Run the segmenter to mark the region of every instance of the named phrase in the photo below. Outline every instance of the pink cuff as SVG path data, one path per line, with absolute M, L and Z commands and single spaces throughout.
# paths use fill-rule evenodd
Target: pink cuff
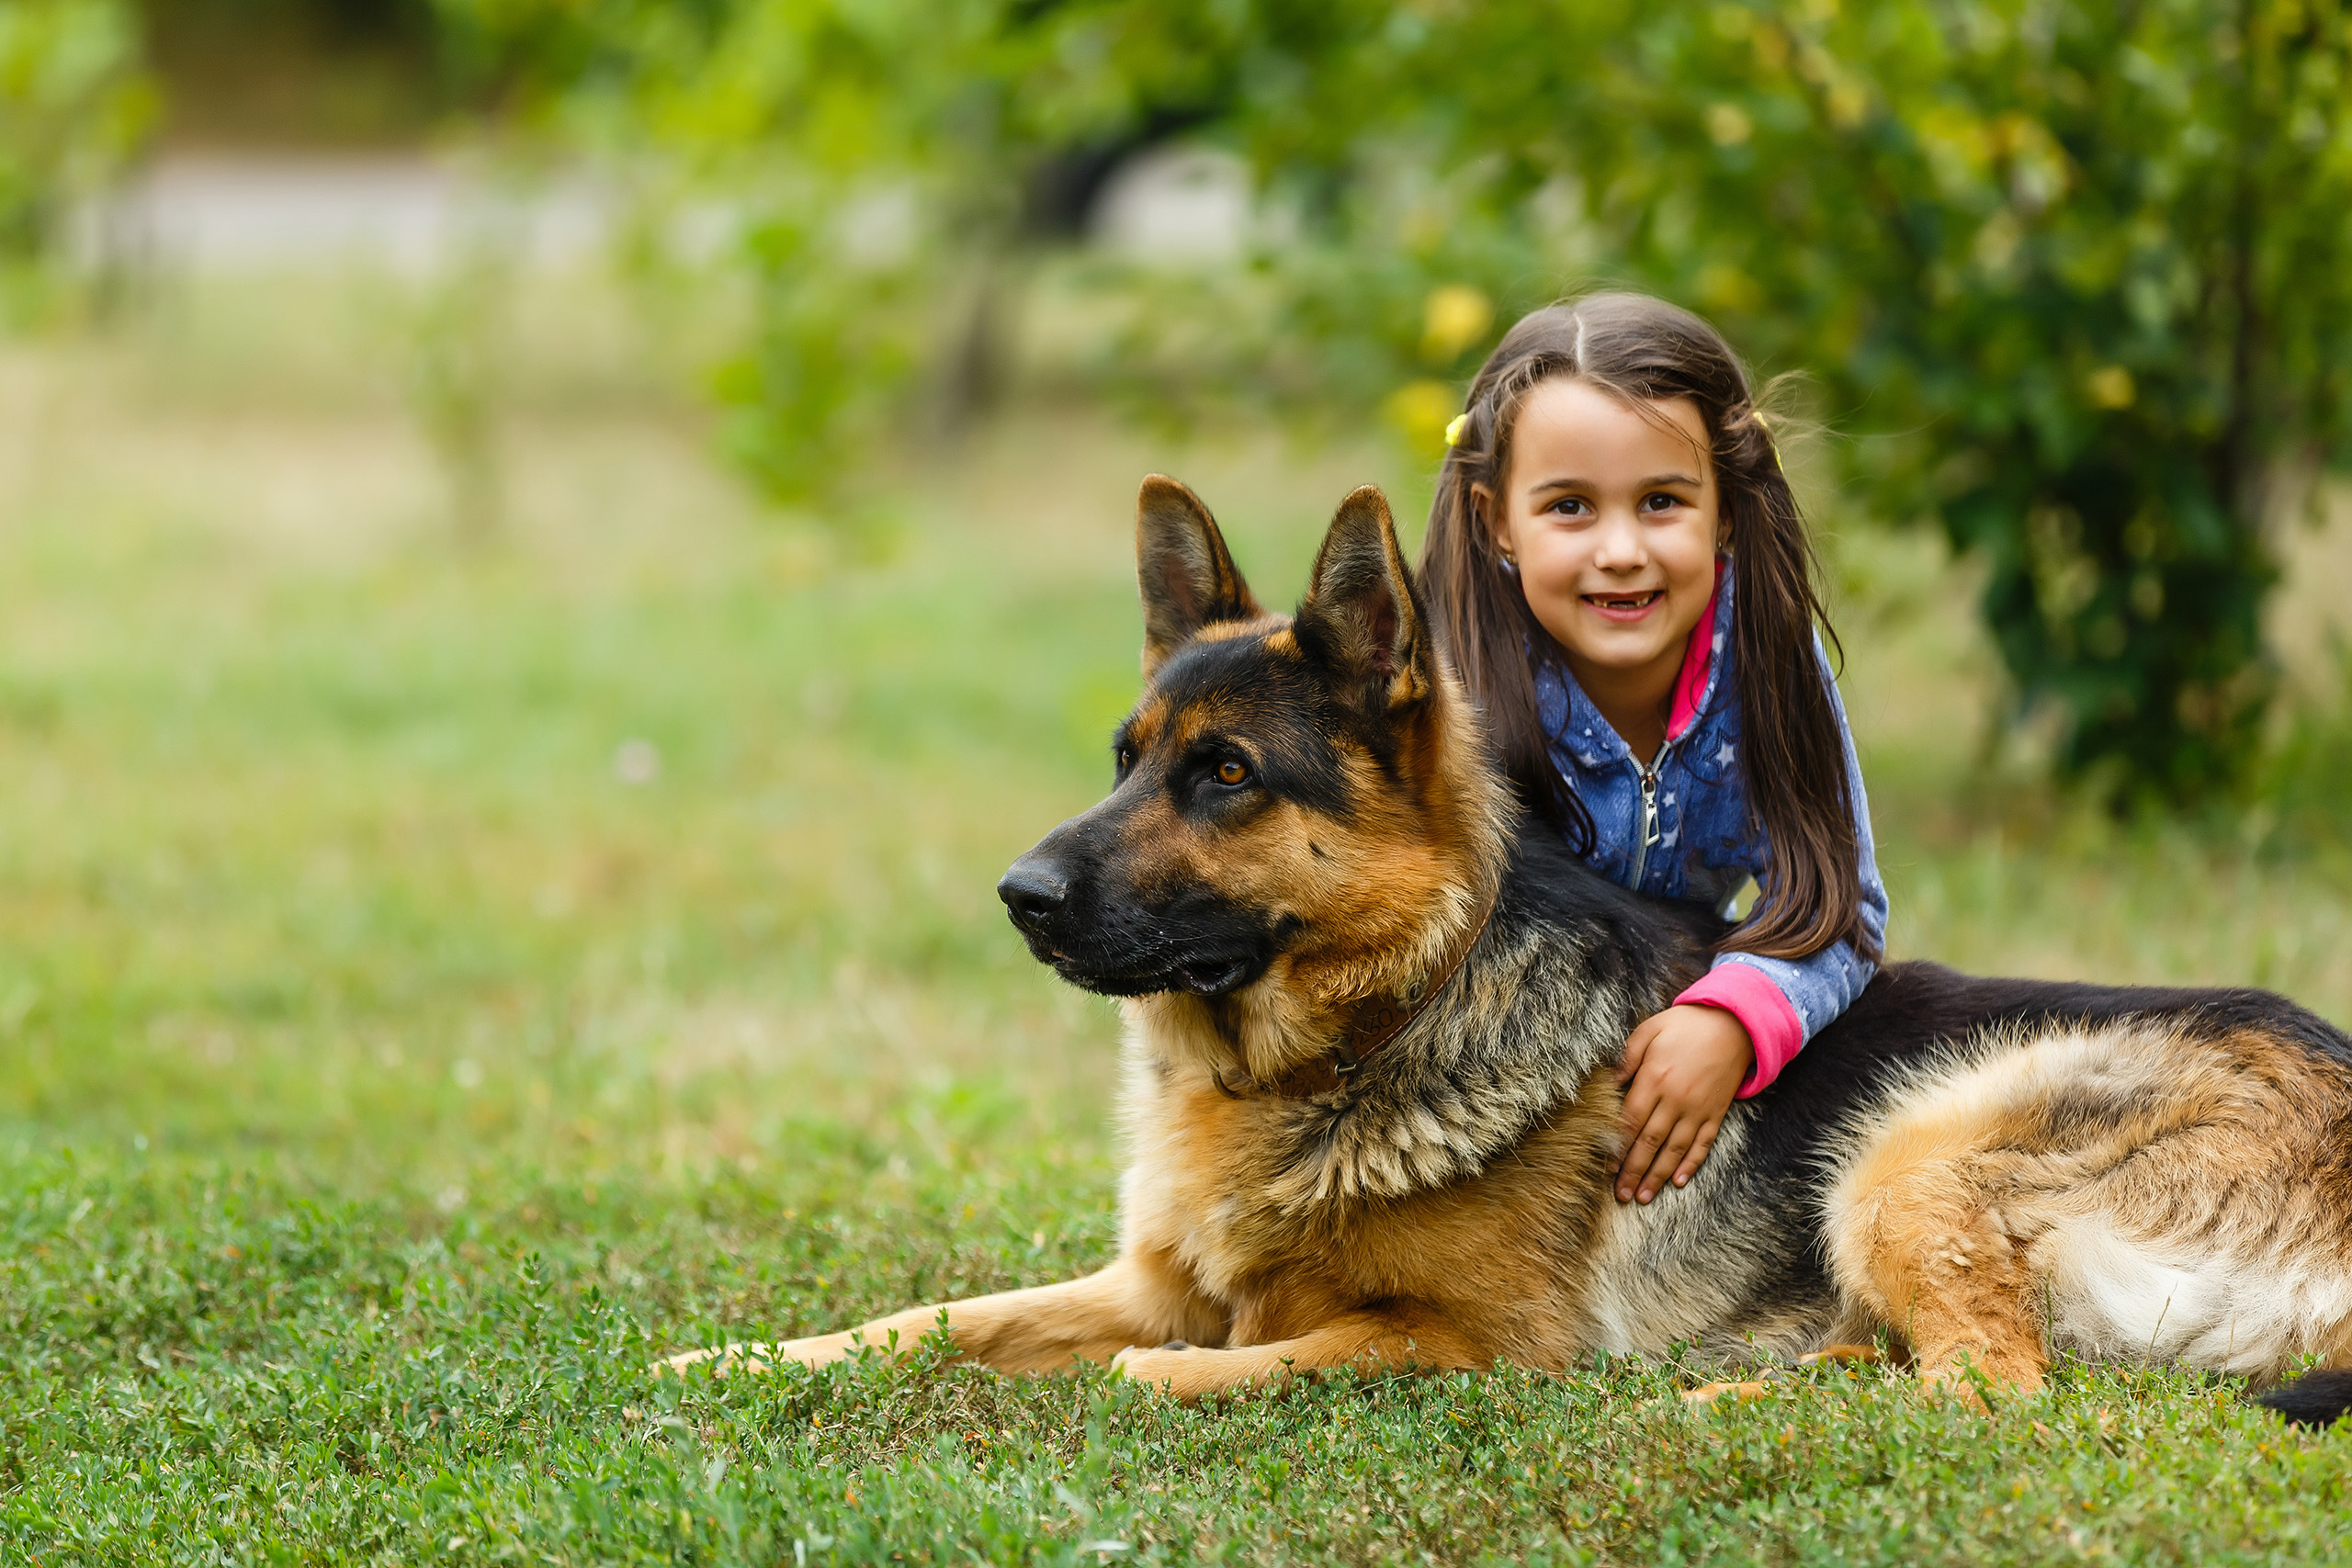
M 1751 1071 L 1737 1091 L 1737 1098 L 1750 1098 L 1770 1085 L 1806 1043 L 1803 1024 L 1786 996 L 1758 969 L 1742 963 L 1722 964 L 1674 998 L 1675 1005 L 1706 1005 L 1730 1011 L 1747 1030 L 1754 1049 L 1754 1061 Z

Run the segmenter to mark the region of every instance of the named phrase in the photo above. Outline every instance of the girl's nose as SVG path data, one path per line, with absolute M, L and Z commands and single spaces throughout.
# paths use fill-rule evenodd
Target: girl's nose
M 1594 563 L 1598 568 L 1607 570 L 1638 570 L 1647 564 L 1646 551 L 1641 531 L 1630 517 L 1620 514 L 1604 515 L 1595 545 Z

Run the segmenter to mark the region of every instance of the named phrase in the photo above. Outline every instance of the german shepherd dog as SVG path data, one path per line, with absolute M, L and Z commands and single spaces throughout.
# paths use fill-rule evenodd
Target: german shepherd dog
M 1114 789 L 1017 860 L 998 890 L 1034 955 L 1075 986 L 1125 998 L 1126 1166 L 1117 1259 L 1081 1280 L 905 1311 L 843 1333 L 682 1356 L 750 1367 L 905 1351 L 944 1322 L 957 1354 L 1010 1372 L 1099 1362 L 1186 1398 L 1267 1386 L 1310 1369 L 1566 1369 L 1592 1351 L 1661 1353 L 1689 1341 L 1792 1356 L 1883 1341 L 1962 1400 L 2037 1389 L 2053 1354 L 2170 1360 L 2275 1384 L 2307 1361 L 2323 1369 L 2268 1396 L 2290 1418 L 2326 1422 L 2351 1404 L 2352 1345 L 2352 1040 L 2282 998 L 2258 991 L 2125 988 L 1967 977 L 1928 963 L 1894 964 L 1758 1097 L 1735 1103 L 1695 1179 L 1643 1207 L 1611 1201 L 1622 1098 L 1613 1069 L 1628 1032 L 1699 974 L 1726 928 L 1705 912 L 1638 898 L 1598 875 L 1520 811 L 1487 762 L 1476 713 L 1433 643 L 1380 492 L 1362 488 L 1341 503 L 1294 617 L 1259 608 L 1206 508 L 1182 484 L 1155 476 L 1142 486 L 1137 530 L 1147 690 L 1117 734 Z

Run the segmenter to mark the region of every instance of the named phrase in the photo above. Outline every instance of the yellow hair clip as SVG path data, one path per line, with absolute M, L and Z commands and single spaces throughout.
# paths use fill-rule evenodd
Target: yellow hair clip
M 1469 415 L 1466 412 L 1454 417 L 1447 425 L 1444 432 L 1445 445 L 1450 448 L 1458 445 L 1469 420 Z

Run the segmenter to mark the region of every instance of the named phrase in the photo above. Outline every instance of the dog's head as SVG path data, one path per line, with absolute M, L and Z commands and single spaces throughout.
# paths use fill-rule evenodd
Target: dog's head
M 1368 991 L 1441 948 L 1476 901 L 1501 852 L 1500 793 L 1484 761 L 1474 716 L 1433 647 L 1382 494 L 1367 486 L 1343 501 L 1318 553 L 1307 594 L 1292 618 L 1263 613 L 1244 582 L 1209 512 L 1185 486 L 1155 475 L 1142 485 L 1136 530 L 1147 689 L 1114 737 L 1115 784 L 1107 799 L 1054 830 L 1007 871 L 998 891 L 1035 955 L 1073 984 L 1105 994 L 1231 996 L 1274 972 L 1330 1000 Z

